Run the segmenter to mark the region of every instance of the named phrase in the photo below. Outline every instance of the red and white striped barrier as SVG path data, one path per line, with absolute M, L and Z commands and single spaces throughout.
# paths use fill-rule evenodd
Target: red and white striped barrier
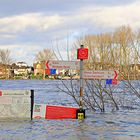
M 76 119 L 76 111 L 79 109 L 75 107 L 61 106 L 50 105 L 40 104 L 34 104 L 33 114 L 33 118 L 40 119 L 40 118 L 51 119 Z

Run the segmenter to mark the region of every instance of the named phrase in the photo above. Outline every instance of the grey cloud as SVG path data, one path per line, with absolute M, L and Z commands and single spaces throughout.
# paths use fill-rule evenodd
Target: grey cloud
M 43 11 L 48 13 L 49 14 L 55 13 L 64 14 L 68 14 L 69 12 L 73 12 L 76 10 L 77 10 L 82 7 L 94 5 L 102 5 L 107 6 L 120 5 L 124 5 L 137 1 L 137 0 L 101 0 L 58 0 L 60 1 L 56 0 L 2 0 L 4 1 L 0 1 L 0 16 L 2 17 L 6 15 L 14 15 L 23 13 L 40 12 L 40 11 L 43 12 Z

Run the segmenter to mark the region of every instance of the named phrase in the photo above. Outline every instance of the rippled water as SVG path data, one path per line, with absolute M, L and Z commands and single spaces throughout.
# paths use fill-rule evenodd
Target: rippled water
M 118 140 L 135 140 L 140 139 L 140 110 L 122 110 L 112 113 L 94 113 L 86 111 L 87 118 L 83 121 L 70 119 L 66 120 L 48 120 L 40 119 L 42 120 L 22 121 L 0 121 L 0 140 L 28 140 L 26 139 L 35 140 L 97 140 L 95 139 L 104 140 L 104 139 L 111 140 L 109 139 Z M 61 92 L 59 92 L 55 85 L 62 83 L 59 81 L 48 81 L 34 80 L 30 81 L 26 80 L 12 81 L 5 81 L 1 80 L 0 83 L 0 89 L 33 89 L 35 92 L 35 102 L 38 103 L 65 105 L 76 106 L 72 99 L 67 95 Z

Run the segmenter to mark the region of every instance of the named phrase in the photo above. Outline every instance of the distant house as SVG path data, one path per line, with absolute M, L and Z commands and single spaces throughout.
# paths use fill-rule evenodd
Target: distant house
M 27 75 L 28 73 L 27 68 L 25 67 L 16 67 L 18 68 L 14 68 L 14 74 L 19 75 Z
M 29 76 L 32 72 L 33 74 L 33 67 L 28 66 L 25 62 L 19 62 L 17 63 L 13 63 L 12 65 L 8 65 L 0 63 L 0 77 L 1 79 L 5 79 L 12 78 L 16 76 L 23 76 L 28 77 L 28 74 Z
M 11 69 L 14 71 L 14 75 L 27 75 L 33 72 L 33 68 L 29 66 L 24 62 L 16 62 L 18 63 L 14 63 L 11 65 Z
M 17 62 L 16 65 L 20 67 L 27 67 L 28 66 L 27 63 L 23 62 Z
M 35 76 L 39 74 L 42 74 L 43 75 L 45 71 L 45 61 L 40 61 L 38 62 L 37 62 L 33 64 L 34 70 L 34 74 Z

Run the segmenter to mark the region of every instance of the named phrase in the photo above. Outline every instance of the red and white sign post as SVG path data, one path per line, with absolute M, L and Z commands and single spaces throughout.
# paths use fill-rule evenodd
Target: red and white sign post
M 83 85 L 84 85 L 83 81 L 84 83 L 83 78 L 83 70 L 84 72 L 83 67 L 83 61 L 84 59 L 88 59 L 88 50 L 86 47 L 85 49 L 83 45 L 81 45 L 81 49 L 80 47 L 77 51 L 77 59 L 80 59 L 80 100 L 79 104 L 80 108 L 81 109 L 77 110 L 77 118 L 80 119 L 84 119 L 85 117 L 85 110 L 83 108 L 83 91 L 84 93 L 83 89 Z
M 54 60 L 53 60 L 46 61 L 46 62 L 45 66 L 46 64 L 46 69 L 60 69 L 58 70 L 64 69 L 66 70 L 73 69 L 71 70 L 80 69 L 79 65 L 79 61 L 60 61 Z
M 87 70 L 89 71 L 84 71 L 83 76 L 84 79 L 100 79 L 98 80 L 103 79 L 116 79 L 117 75 L 116 77 L 116 71 L 112 70 Z

